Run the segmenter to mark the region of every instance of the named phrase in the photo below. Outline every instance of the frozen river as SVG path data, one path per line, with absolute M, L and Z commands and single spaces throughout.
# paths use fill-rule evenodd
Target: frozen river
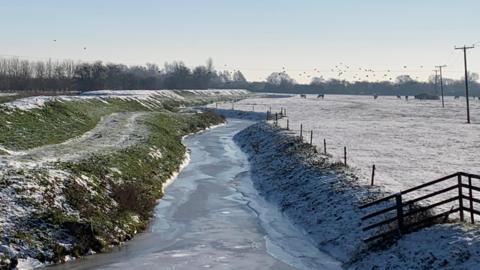
M 66 264 L 52 267 L 54 269 L 273 269 L 277 270 L 298 269 L 341 269 L 340 263 L 320 251 L 306 239 L 302 233 L 278 212 L 276 208 L 263 200 L 254 189 L 250 180 L 248 160 L 232 139 L 233 135 L 252 123 L 244 120 L 230 120 L 227 125 L 210 130 L 189 137 L 184 141 L 190 151 L 191 161 L 172 184 L 166 188 L 165 195 L 159 202 L 155 210 L 155 217 L 148 231 L 137 236 L 131 241 L 109 253 L 95 255 Z

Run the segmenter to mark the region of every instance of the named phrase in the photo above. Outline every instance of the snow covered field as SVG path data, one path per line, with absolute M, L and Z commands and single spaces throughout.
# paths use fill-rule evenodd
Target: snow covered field
M 343 262 L 344 269 L 353 270 L 378 269 L 397 269 L 402 270 L 425 269 L 478 269 L 480 254 L 480 237 L 478 225 L 468 225 L 460 223 L 440 224 L 406 235 L 390 246 L 371 249 L 361 241 L 370 233 L 363 232 L 360 217 L 366 213 L 357 207 L 368 197 L 379 195 L 379 189 L 360 184 L 344 167 L 332 167 L 323 155 L 314 153 L 311 147 L 301 144 L 286 131 L 281 131 L 265 123 L 258 123 L 236 134 L 235 140 L 247 154 L 250 162 L 252 179 L 257 190 L 270 202 L 277 204 L 280 210 L 304 231 L 306 238 L 310 239 L 318 248 Z
M 453 97 L 446 97 L 445 108 L 441 107 L 441 101 L 432 101 L 408 100 L 382 96 L 375 100 L 370 96 L 351 96 L 327 95 L 324 100 L 308 94 L 305 100 L 297 95 L 289 98 L 256 98 L 243 100 L 235 104 L 235 109 L 252 110 L 252 104 L 256 111 L 266 111 L 271 107 L 272 113 L 279 112 L 281 107 L 286 108 L 291 128 L 298 131 L 302 122 L 305 136 L 309 140 L 309 131 L 314 130 L 313 143 L 323 150 L 323 138 L 327 140 L 327 151 L 339 162 L 343 157 L 343 146 L 347 147 L 349 165 L 354 167 L 358 176 L 367 184 L 370 180 L 372 164 L 376 165 L 376 184 L 385 187 L 387 191 L 396 192 L 459 171 L 463 171 L 476 174 L 480 173 L 480 154 L 477 150 L 480 144 L 480 101 L 471 99 L 471 114 L 472 124 L 466 125 L 465 99 L 454 100 Z M 286 118 L 279 121 L 282 127 L 286 127 Z M 231 104 L 220 104 L 219 107 L 231 108 Z

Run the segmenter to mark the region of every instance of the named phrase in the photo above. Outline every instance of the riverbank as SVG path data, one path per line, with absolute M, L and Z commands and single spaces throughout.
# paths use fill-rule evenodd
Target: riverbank
M 315 147 L 300 142 L 299 138 L 288 132 L 263 122 L 254 125 L 237 134 L 234 139 L 248 155 L 251 166 L 252 180 L 256 189 L 269 201 L 278 205 L 282 212 L 291 219 L 294 224 L 304 230 L 305 237 L 321 250 L 341 261 L 346 269 L 471 269 L 475 269 L 480 262 L 480 234 L 478 228 L 463 224 L 441 224 L 406 235 L 392 245 L 379 249 L 374 249 L 364 244 L 362 240 L 367 236 L 362 230 L 361 216 L 365 214 L 358 206 L 373 198 L 384 195 L 386 191 L 361 184 L 351 170 L 331 161 L 329 157 L 318 153 Z
M 2 235 L 0 249 L 0 269 L 10 269 L 17 266 L 21 269 L 68 261 L 76 257 L 99 252 L 130 239 L 147 226 L 156 202 L 163 194 L 162 185 L 175 174 L 185 160 L 186 150 L 181 141 L 182 137 L 221 123 L 225 120 L 214 113 L 182 109 L 176 106 L 169 110 L 164 106 L 170 100 L 159 100 L 155 103 L 147 98 L 133 98 L 130 94 L 127 98 L 98 97 L 75 101 L 57 100 L 48 102 L 35 108 L 2 108 L 0 114 L 9 120 L 2 123 L 10 129 L 12 133 L 3 133 L 1 141 L 10 142 L 8 135 L 18 134 L 13 144 L 4 144 L 0 160 L 2 166 L 0 172 L 0 231 Z M 209 97 L 204 100 L 218 100 L 220 97 Z M 185 98 L 179 105 L 188 104 L 189 100 Z M 193 99 L 192 104 L 197 104 L 200 99 Z
M 96 255 L 52 268 L 52 270 L 72 269 L 76 270 L 91 269 L 149 269 L 160 264 L 162 269 L 183 269 L 187 270 L 204 268 L 215 269 L 269 269 L 273 270 L 320 269 L 339 270 L 338 262 L 321 253 L 310 242 L 306 241 L 301 232 L 273 205 L 265 201 L 253 187 L 247 157 L 233 141 L 233 135 L 255 122 L 227 117 L 227 122 L 221 126 L 194 134 L 185 138 L 184 143 L 189 150 L 191 161 L 172 183 L 166 188 L 164 196 L 155 208 L 155 217 L 146 231 L 110 253 Z

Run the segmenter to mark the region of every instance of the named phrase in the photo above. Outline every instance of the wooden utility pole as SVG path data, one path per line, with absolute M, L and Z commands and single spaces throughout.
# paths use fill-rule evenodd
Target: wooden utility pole
M 441 66 L 437 66 L 435 67 L 439 69 L 440 80 L 441 94 L 442 108 L 444 108 L 444 96 L 443 81 L 442 68 L 447 67 L 446 65 L 439 65 Z
M 372 169 L 371 182 L 371 186 L 375 185 L 374 184 L 375 172 L 375 164 L 373 164 Z
M 468 46 L 470 47 L 464 46 L 462 47 L 455 47 L 455 49 L 459 50 L 463 50 L 464 56 L 464 60 L 465 78 L 465 85 L 466 89 L 465 89 L 467 112 L 467 123 L 470 124 L 470 118 L 469 99 L 468 80 L 467 61 L 467 51 L 468 49 L 472 49 L 475 47 L 473 46 Z
M 435 95 L 438 95 L 438 88 L 437 90 L 438 86 L 437 88 L 438 80 L 438 70 L 434 69 L 436 70 L 432 70 L 435 72 L 435 80 L 434 89 Z

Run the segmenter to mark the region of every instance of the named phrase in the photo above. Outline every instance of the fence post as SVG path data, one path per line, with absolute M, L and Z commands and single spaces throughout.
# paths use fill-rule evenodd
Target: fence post
M 473 206 L 473 202 L 472 185 L 472 180 L 471 176 L 468 176 L 469 193 L 470 201 L 470 211 L 471 223 L 474 224 L 475 224 L 474 219 Z
M 275 113 L 275 126 L 278 126 L 278 113 Z
M 458 183 L 459 201 L 460 220 L 463 222 L 464 220 L 463 203 L 462 192 L 462 178 L 461 174 L 458 174 Z
M 253 104 L 252 106 L 252 112 L 254 112 L 255 111 L 254 106 Z
M 347 166 L 347 153 L 346 146 L 344 146 L 344 165 Z
M 289 129 L 289 119 L 287 119 L 286 128 L 288 131 Z
M 324 144 L 324 155 L 327 155 L 327 150 L 326 139 L 323 140 Z
M 300 127 L 300 138 L 303 142 L 303 124 L 301 124 Z
M 375 170 L 375 164 L 373 164 L 372 169 L 371 184 L 372 187 L 374 184 Z
M 284 116 L 288 115 L 287 114 L 286 111 L 286 107 L 284 110 Z
M 310 145 L 313 145 L 313 130 L 311 130 L 310 135 Z
M 266 121 L 270 120 L 269 119 L 269 112 L 267 109 L 266 117 Z
M 396 203 L 397 219 L 398 227 L 400 234 L 403 234 L 405 232 L 404 225 L 404 224 L 403 205 L 401 193 L 397 193 L 395 196 Z

